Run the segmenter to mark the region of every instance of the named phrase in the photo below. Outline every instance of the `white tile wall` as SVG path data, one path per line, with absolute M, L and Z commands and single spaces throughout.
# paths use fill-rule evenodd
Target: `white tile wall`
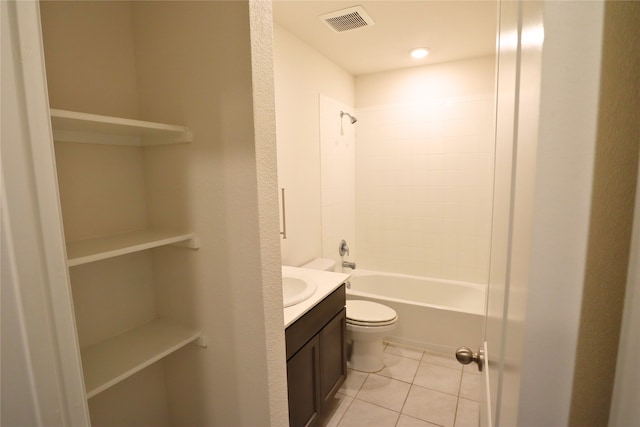
M 357 114 L 355 160 L 355 225 L 358 244 L 357 261 L 360 268 L 485 283 L 488 275 L 494 153 L 493 122 L 493 94 L 435 99 L 426 102 L 376 106 L 358 109 Z
M 344 259 L 352 260 L 356 251 L 355 224 L 355 129 L 347 117 L 340 118 L 340 110 L 354 114 L 353 106 L 348 106 L 326 96 L 320 95 L 319 101 L 320 121 L 320 146 L 322 202 L 322 231 L 323 257 L 335 259 L 339 266 L 341 259 L 338 253 L 339 242 L 344 239 L 348 242 L 351 256 Z

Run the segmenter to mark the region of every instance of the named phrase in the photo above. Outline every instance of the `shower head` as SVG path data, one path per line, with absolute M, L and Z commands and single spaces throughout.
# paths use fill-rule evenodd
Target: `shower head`
M 340 115 L 341 119 L 344 115 L 347 115 L 350 119 L 351 124 L 352 124 L 356 123 L 358 119 L 350 114 L 346 112 L 340 111 Z

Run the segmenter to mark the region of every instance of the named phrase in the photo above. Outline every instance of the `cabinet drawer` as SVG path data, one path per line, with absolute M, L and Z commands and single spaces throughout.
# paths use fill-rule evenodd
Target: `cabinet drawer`
M 345 307 L 346 296 L 345 287 L 343 283 L 341 286 L 326 297 L 302 317 L 287 328 L 285 336 L 286 340 L 286 356 L 287 360 L 297 352 L 301 347 L 321 330 L 327 323 L 329 318 L 330 320 Z

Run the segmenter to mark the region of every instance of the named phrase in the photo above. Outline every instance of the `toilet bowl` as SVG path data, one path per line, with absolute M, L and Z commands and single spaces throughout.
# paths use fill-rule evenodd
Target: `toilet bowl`
M 346 318 L 347 340 L 351 342 L 351 350 L 348 365 L 351 369 L 367 372 L 378 372 L 384 367 L 382 338 L 396 328 L 397 314 L 392 308 L 375 302 L 360 300 L 346 300 Z M 317 258 L 300 267 L 318 270 L 334 271 L 336 263 L 333 259 Z
M 383 345 L 382 338 L 396 328 L 398 318 L 396 312 L 388 306 L 370 301 L 358 300 L 346 300 L 346 319 L 347 339 L 351 341 L 351 352 L 348 364 L 351 369 L 367 372 L 377 372 L 384 368 L 383 351 Z

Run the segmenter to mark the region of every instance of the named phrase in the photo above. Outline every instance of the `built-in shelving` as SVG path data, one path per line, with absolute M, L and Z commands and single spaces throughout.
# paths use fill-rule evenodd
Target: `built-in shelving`
M 198 249 L 198 241 L 193 233 L 184 233 L 162 230 L 144 230 L 110 236 L 67 243 L 67 250 L 68 266 L 70 267 L 88 263 L 166 245 L 178 244 L 184 246 L 194 249 Z
M 199 330 L 188 328 L 167 319 L 160 319 L 146 323 L 119 335 L 89 346 L 81 350 L 82 365 L 87 399 L 93 397 L 190 343 L 195 342 L 202 347 L 206 346 Z M 141 147 L 192 142 L 191 131 L 186 127 L 85 113 L 51 109 L 51 120 L 55 142 L 67 142 Z M 66 242 L 67 266 L 72 267 L 146 250 L 166 245 L 176 245 L 197 249 L 199 244 L 195 234 L 183 231 L 160 229 L 148 229 L 77 241 Z
M 200 331 L 195 330 L 181 326 L 166 320 L 155 320 L 130 331 L 100 343 L 91 346 L 81 351 L 84 376 L 87 399 L 92 397 L 127 378 L 188 344 L 197 340 L 201 337 Z
M 161 145 L 191 142 L 192 138 L 191 131 L 187 127 L 122 118 L 55 109 L 50 109 L 54 139 L 56 141 L 99 144 L 141 146 Z

